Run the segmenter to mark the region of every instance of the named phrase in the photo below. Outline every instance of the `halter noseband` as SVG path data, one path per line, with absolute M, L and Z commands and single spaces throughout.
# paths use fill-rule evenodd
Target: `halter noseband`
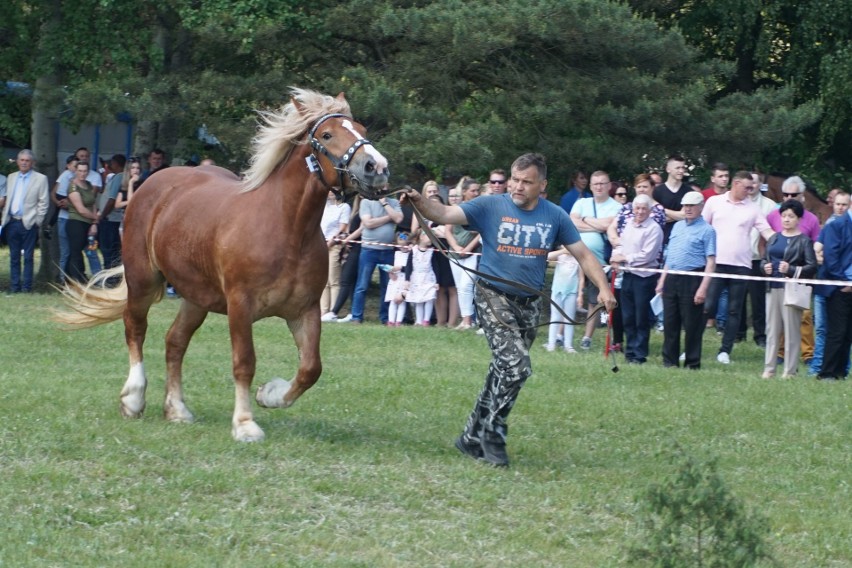
M 306 159 L 309 171 L 316 173 L 322 184 L 340 198 L 345 194 L 342 189 L 331 186 L 324 178 L 322 168 L 314 152 L 320 152 L 329 160 L 338 174 L 338 179 L 342 175 L 348 176 L 354 185 L 363 186 L 362 182 L 349 169 L 349 165 L 358 149 L 365 145 L 372 145 L 371 141 L 363 138 L 357 139 L 341 157 L 334 156 L 314 135 L 322 123 L 331 118 L 340 118 L 351 120 L 349 116 L 339 113 L 325 114 L 318 119 L 308 133 L 308 139 L 313 151 Z

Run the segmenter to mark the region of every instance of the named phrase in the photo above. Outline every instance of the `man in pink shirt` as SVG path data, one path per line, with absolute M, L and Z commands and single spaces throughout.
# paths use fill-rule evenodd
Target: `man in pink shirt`
M 746 276 L 750 274 L 752 266 L 752 254 L 750 233 L 753 227 L 766 239 L 774 234 L 764 215 L 749 197 L 749 193 L 755 188 L 755 182 L 749 171 L 739 171 L 734 176 L 730 191 L 707 201 L 703 211 L 703 218 L 716 230 L 717 240 L 716 273 Z M 710 285 L 705 306 L 705 319 L 715 316 L 719 296 L 725 288 L 729 292 L 728 319 L 717 359 L 719 363 L 730 364 L 730 355 L 738 331 L 747 284 L 746 280 L 723 278 L 714 278 Z
M 806 185 L 802 179 L 796 175 L 785 180 L 782 185 L 783 200 L 798 200 L 805 206 L 805 201 L 804 194 Z M 805 209 L 804 215 L 799 224 L 799 230 L 810 238 L 812 242 L 816 242 L 821 229 L 819 218 L 811 212 Z M 767 221 L 772 229 L 776 232 L 780 232 L 782 228 L 780 214 L 777 209 L 767 214 Z

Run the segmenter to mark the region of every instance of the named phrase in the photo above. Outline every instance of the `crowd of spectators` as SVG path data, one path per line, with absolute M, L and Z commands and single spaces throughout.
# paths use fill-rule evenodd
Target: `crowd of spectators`
M 783 183 L 784 200 L 780 205 L 765 196 L 767 189 L 763 175 L 747 171 L 731 172 L 725 164 L 714 164 L 709 186 L 703 189 L 687 181 L 684 158 L 674 156 L 667 161 L 664 180 L 655 172 L 638 174 L 631 184 L 612 181 L 606 171 L 574 172 L 560 203 L 570 215 L 583 240 L 609 275 L 620 305 L 612 314 L 608 349 L 623 352 L 629 364 L 645 364 L 649 357 L 649 338 L 654 328 L 664 333 L 662 354 L 663 366 L 701 369 L 703 335 L 716 331 L 722 341 L 714 360 L 721 365 L 730 365 L 735 344 L 744 340 L 751 326 L 755 344 L 766 349 L 763 377 L 771 378 L 780 364 L 783 378 L 797 375 L 802 364 L 810 375 L 826 379 L 846 376 L 852 339 L 842 318 L 828 317 L 827 303 L 830 297 L 839 314 L 849 309 L 852 288 L 840 286 L 814 286 L 815 314 L 784 304 L 784 283 L 793 279 L 828 278 L 847 282 L 852 276 L 847 247 L 852 247 L 852 231 L 847 232 L 849 195 L 837 189 L 830 194 L 836 214 L 827 222 L 842 220 L 828 233 L 815 216 L 803 207 L 806 184 L 795 175 Z M 445 301 L 451 302 L 444 318 L 432 317 L 432 324 L 461 330 L 476 329 L 476 315 L 468 302 L 476 278 L 462 267 L 477 269 L 478 236 L 463 227 L 432 225 L 432 230 L 450 256 L 452 280 Z M 563 248 L 549 255 L 554 268 L 552 297 L 569 317 L 588 312 L 597 304 L 597 292 Z M 559 346 L 569 353 L 592 350 L 595 330 L 603 324 L 596 317 L 587 320 L 578 345 L 574 345 L 574 330 L 554 308 L 545 348 L 555 352 Z M 493 170 L 486 184 L 465 176 L 446 193 L 450 206 L 474 199 L 482 193 L 505 193 L 507 177 L 503 170 Z M 399 207 L 392 199 L 370 205 L 361 200 L 361 210 L 372 216 Z M 422 187 L 423 196 L 444 202 L 439 184 L 431 180 Z M 417 218 L 407 226 L 397 221 L 395 234 L 420 236 Z M 832 353 L 845 352 L 840 368 L 822 365 L 829 345 Z M 384 307 L 391 299 L 383 296 L 378 320 L 389 325 Z M 835 259 L 826 264 L 824 239 L 830 242 Z M 324 321 L 348 321 L 335 311 L 324 314 Z M 392 255 L 393 245 L 385 241 L 383 254 Z M 661 308 L 650 309 L 657 294 Z M 363 310 L 353 320 L 364 321 Z M 441 268 L 433 267 L 440 282 Z M 407 323 L 422 324 L 410 316 Z
M 824 379 L 843 379 L 848 372 L 852 330 L 852 287 L 835 284 L 813 285 L 813 309 L 799 309 L 785 303 L 785 283 L 796 278 L 846 282 L 852 280 L 852 220 L 849 193 L 836 188 L 827 194 L 834 214 L 823 223 L 803 206 L 806 184 L 797 176 L 784 180 L 780 205 L 765 196 L 766 181 L 758 172 L 731 172 L 724 163 L 713 164 L 709 186 L 703 189 L 688 183 L 684 158 L 674 156 L 667 160 L 664 179 L 655 172 L 638 174 L 631 184 L 612 181 L 606 171 L 575 171 L 559 203 L 570 216 L 583 241 L 608 274 L 620 305 L 611 315 L 608 348 L 623 352 L 629 364 L 645 364 L 649 357 L 649 337 L 655 327 L 664 333 L 662 359 L 664 367 L 701 368 L 703 333 L 716 331 L 722 338 L 715 362 L 729 366 L 735 343 L 745 340 L 750 322 L 755 344 L 766 349 L 763 378 L 773 378 L 780 364 L 783 378 L 798 375 L 801 361 L 809 374 Z M 430 224 L 429 230 L 447 254 L 438 253 L 411 208 L 392 198 L 343 202 L 330 192 L 322 220 L 322 230 L 328 246 L 329 279 L 321 299 L 322 321 L 361 324 L 366 318 L 366 297 L 378 268 L 379 298 L 378 321 L 392 327 L 404 322 L 463 330 L 478 329 L 473 296 L 481 242 L 479 234 L 463 226 Z M 10 245 L 10 293 L 33 291 L 33 255 L 40 226 L 58 238 L 60 277 L 86 282 L 86 261 L 91 274 L 120 264 L 124 209 L 149 176 L 169 165 L 164 152 L 156 148 L 143 159 L 116 154 L 93 169 L 89 150 L 81 148 L 66 160 L 66 168 L 50 189 L 44 176 L 35 171 L 33 153 L 24 149 L 17 156 L 18 171 L 0 179 L 3 235 Z M 549 255 L 555 268 L 552 295 L 570 317 L 593 310 L 598 292 L 564 248 Z M 421 189 L 424 197 L 455 205 L 475 199 L 481 194 L 506 194 L 509 180 L 504 169 L 494 169 L 483 183 L 466 175 L 450 188 L 428 180 Z M 576 353 L 573 328 L 554 311 L 546 348 Z M 588 318 L 577 347 L 582 351 L 591 351 L 599 319 Z M 651 310 L 655 294 L 660 296 L 662 309 Z M 350 315 L 340 315 L 347 301 L 351 301 Z

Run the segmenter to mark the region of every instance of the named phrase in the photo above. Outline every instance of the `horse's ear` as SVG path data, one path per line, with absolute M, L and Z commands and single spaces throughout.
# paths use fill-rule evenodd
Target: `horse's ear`
M 345 95 L 343 91 L 342 91 L 336 96 L 336 100 L 340 101 L 341 102 L 345 102 Z
M 291 96 L 291 101 L 294 106 L 299 113 L 302 114 L 305 112 L 305 106 L 293 96 Z

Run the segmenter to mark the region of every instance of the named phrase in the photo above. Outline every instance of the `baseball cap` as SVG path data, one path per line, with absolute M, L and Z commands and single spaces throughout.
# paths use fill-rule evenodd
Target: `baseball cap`
M 690 191 L 683 196 L 681 203 L 683 205 L 696 205 L 704 203 L 704 197 L 700 192 L 694 191 Z

